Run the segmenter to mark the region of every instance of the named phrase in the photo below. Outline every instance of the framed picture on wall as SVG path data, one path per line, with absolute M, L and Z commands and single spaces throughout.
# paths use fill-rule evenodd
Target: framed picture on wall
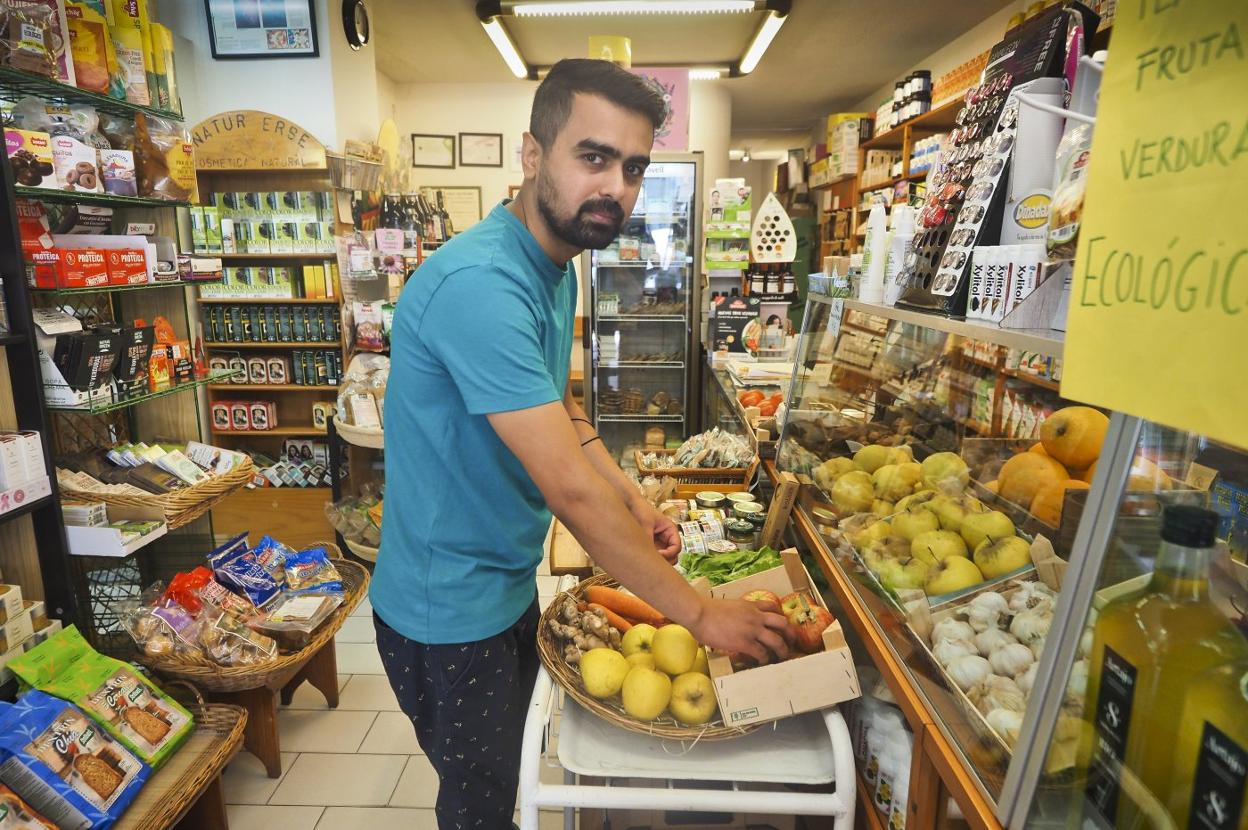
M 461 167 L 496 167 L 501 168 L 503 164 L 503 134 L 461 133 L 459 135 L 459 163 Z
M 519 193 L 521 189 L 522 185 L 508 185 L 508 199 L 515 199 Z
M 215 60 L 317 57 L 319 53 L 313 0 L 204 0 L 208 20 L 212 54 Z
M 455 165 L 455 137 L 451 135 L 421 134 L 411 134 L 412 148 L 412 167 L 419 167 L 453 169 Z

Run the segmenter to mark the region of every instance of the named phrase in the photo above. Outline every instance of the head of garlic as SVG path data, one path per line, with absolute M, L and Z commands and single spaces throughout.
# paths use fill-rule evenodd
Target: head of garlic
M 1006 709 L 1014 711 L 1023 711 L 1026 704 L 1025 694 L 1015 681 L 1009 678 L 994 674 L 972 687 L 967 693 L 968 698 L 974 706 L 982 712 L 986 713 L 995 709 Z
M 1073 664 L 1071 674 L 1066 687 L 1064 702 L 1072 705 L 1077 704 L 1081 705 L 1087 696 L 1088 670 L 1088 660 L 1080 659 Z
M 1043 640 L 1051 627 L 1053 612 L 1048 608 L 1035 608 L 1016 615 L 1010 625 L 1010 633 L 1014 635 L 1020 643 L 1029 645 Z
M 964 693 L 991 675 L 991 668 L 988 660 L 973 654 L 958 657 L 951 661 L 946 668 L 950 676 Z
M 1056 598 L 1053 592 L 1045 584 L 1038 582 L 1026 582 L 1021 585 L 1010 598 L 1009 609 L 1012 613 L 1017 614 L 1039 608 L 1053 608 Z
M 1083 630 L 1079 643 L 1078 652 L 1080 657 L 1087 657 L 1091 652 L 1093 644 L 1093 629 L 1090 625 Z
M 1032 662 L 1025 672 L 1016 679 L 1017 684 L 1024 694 L 1030 694 L 1036 678 L 1038 670 L 1039 662 Z
M 986 716 L 987 723 L 997 734 L 1001 736 L 1010 747 L 1014 746 L 1017 741 L 1023 718 L 1023 712 L 1000 708 L 989 711 Z
M 938 643 L 943 639 L 962 640 L 971 640 L 975 632 L 968 623 L 950 617 L 940 621 L 933 628 L 931 639 L 933 643 Z
M 992 628 L 975 635 L 974 643 L 980 655 L 986 657 L 1002 646 L 1017 643 L 1017 639 L 1010 633 L 999 628 Z
M 994 592 L 986 592 L 976 596 L 969 604 L 969 609 L 981 609 L 1001 615 L 1005 615 L 1010 613 L 1008 603 L 1002 594 Z
M 942 639 L 933 649 L 933 653 L 940 665 L 946 667 L 958 657 L 978 654 L 975 644 L 967 640 L 955 639 Z
M 1034 661 L 1031 650 L 1026 646 L 1019 643 L 1003 645 L 991 653 L 988 659 L 994 673 L 1012 678 L 1024 673 Z
M 967 622 L 975 632 L 980 633 L 999 628 L 1001 614 L 994 609 L 983 607 L 971 607 L 967 613 Z

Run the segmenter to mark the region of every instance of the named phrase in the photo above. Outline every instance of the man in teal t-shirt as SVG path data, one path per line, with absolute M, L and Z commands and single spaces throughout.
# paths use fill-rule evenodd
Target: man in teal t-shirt
M 693 591 L 668 564 L 680 550 L 675 525 L 649 505 L 607 452 L 567 385 L 578 289 L 572 260 L 584 249 L 607 247 L 635 206 L 657 129 L 666 117 L 663 100 L 644 81 L 607 61 L 561 60 L 538 88 L 522 153 L 525 181 L 517 200 L 496 206 L 485 219 L 443 246 L 408 282 L 396 307 L 386 404 L 386 512 L 378 561 L 370 591 L 381 659 L 401 707 L 413 722 L 420 745 L 439 775 L 438 827 L 492 830 L 511 827 L 523 725 L 537 670 L 535 575 L 553 513 L 560 518 L 600 566 L 706 644 L 765 660 L 770 653 L 787 655 L 788 626 L 778 610 L 740 601 L 710 600 Z

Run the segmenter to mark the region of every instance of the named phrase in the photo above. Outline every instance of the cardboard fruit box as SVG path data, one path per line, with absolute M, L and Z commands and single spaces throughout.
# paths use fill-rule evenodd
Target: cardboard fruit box
M 820 710 L 860 696 L 860 690 L 855 668 L 840 622 L 835 620 L 823 633 L 823 651 L 795 657 L 783 662 L 735 671 L 727 654 L 713 650 L 709 655 L 709 668 L 724 724 L 731 726 L 770 722 L 806 712 Z M 824 606 L 823 600 L 794 548 L 781 552 L 782 566 L 710 588 L 704 580 L 693 584 L 717 598 L 738 598 L 753 590 L 769 590 L 781 597 L 798 590 L 807 590 L 813 602 Z

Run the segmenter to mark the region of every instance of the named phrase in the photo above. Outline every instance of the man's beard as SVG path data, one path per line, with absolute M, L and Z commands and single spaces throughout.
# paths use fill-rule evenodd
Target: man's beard
M 580 249 L 601 250 L 610 245 L 618 235 L 625 217 L 622 209 L 618 203 L 609 199 L 595 200 L 583 203 L 575 215 L 567 219 L 561 219 L 555 212 L 557 193 L 554 185 L 547 176 L 539 173 L 537 200 L 539 209 L 546 223 L 555 236 L 570 245 Z M 613 217 L 613 221 L 607 225 L 589 219 L 590 213 L 599 213 Z

